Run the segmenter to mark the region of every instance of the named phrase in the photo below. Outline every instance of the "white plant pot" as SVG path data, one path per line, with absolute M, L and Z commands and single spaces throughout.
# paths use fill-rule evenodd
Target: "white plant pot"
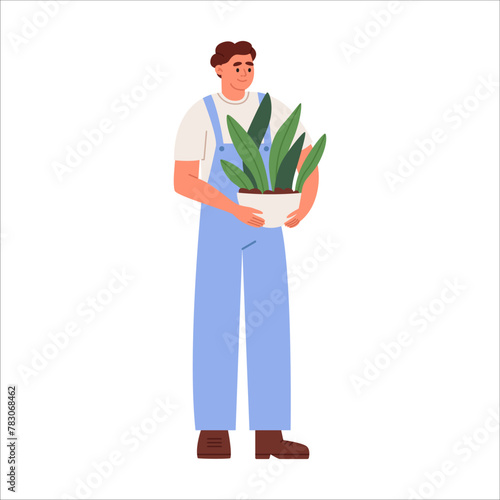
M 287 215 L 299 208 L 301 193 L 273 194 L 236 193 L 240 205 L 250 207 L 264 212 L 257 215 L 265 220 L 264 228 L 274 228 L 283 225 L 288 219 Z

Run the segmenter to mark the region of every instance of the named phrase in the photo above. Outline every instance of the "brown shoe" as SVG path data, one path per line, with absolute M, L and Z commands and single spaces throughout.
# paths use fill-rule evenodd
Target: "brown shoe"
M 283 440 L 282 431 L 266 431 L 260 430 L 256 432 L 256 459 L 269 459 L 271 455 L 280 459 L 309 459 L 309 450 L 307 446 L 297 443 Z
M 228 431 L 207 431 L 205 430 L 200 432 L 197 450 L 198 458 L 223 459 L 231 458 L 231 453 L 229 435 Z

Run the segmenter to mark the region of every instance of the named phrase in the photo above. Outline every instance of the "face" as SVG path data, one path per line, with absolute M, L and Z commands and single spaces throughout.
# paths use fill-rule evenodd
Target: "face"
M 254 77 L 254 66 L 251 55 L 247 54 L 248 55 L 235 55 L 226 63 L 215 67 L 216 73 L 221 76 L 225 84 L 228 84 L 235 89 L 240 90 L 245 90 L 250 87 Z

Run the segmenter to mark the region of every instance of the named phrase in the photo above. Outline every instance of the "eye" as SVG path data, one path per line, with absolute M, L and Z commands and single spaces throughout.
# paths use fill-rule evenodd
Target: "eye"
M 248 72 L 251 72 L 253 70 L 250 68 L 248 68 Z
M 239 72 L 240 71 L 238 67 L 236 70 L 236 72 Z

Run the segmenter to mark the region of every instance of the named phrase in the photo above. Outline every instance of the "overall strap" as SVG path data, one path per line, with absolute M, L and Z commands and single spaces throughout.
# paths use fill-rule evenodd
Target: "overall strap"
M 264 142 L 269 143 L 270 145 L 271 141 L 270 126 L 271 125 L 269 125 L 266 131 L 264 138 Z M 259 105 L 261 103 L 263 98 L 266 95 L 263 93 L 258 92 L 259 101 Z
M 223 144 L 223 140 L 220 123 L 218 115 L 212 95 L 210 95 L 206 97 L 205 96 L 204 100 L 207 110 L 209 114 L 215 136 L 217 145 Z

